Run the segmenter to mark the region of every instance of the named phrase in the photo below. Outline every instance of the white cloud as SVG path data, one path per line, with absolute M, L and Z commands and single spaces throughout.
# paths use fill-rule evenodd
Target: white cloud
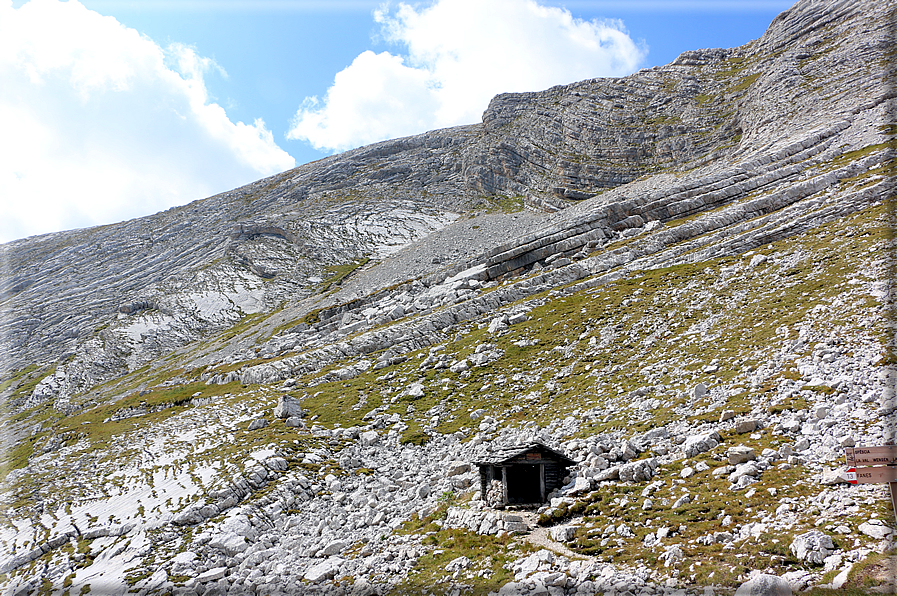
M 374 13 L 386 39 L 405 48 L 406 56 L 365 52 L 337 76 L 323 99 L 307 98 L 294 117 L 288 138 L 306 140 L 319 149 L 342 150 L 388 138 L 412 134 L 440 127 L 477 122 L 493 96 L 502 92 L 532 91 L 594 77 L 620 76 L 633 72 L 645 57 L 646 50 L 632 42 L 620 21 L 586 21 L 574 18 L 568 10 L 540 5 L 532 0 L 438 0 L 423 9 L 400 3 L 394 12 L 384 8 Z
M 0 147 L 1 242 L 33 234 L 111 222 L 147 214 L 210 195 L 294 166 L 294 159 L 274 143 L 273 136 L 260 119 L 250 125 L 231 122 L 223 109 L 210 101 L 203 78 L 216 64 L 179 44 L 164 48 L 114 19 L 89 10 L 76 1 L 32 0 L 15 10 L 10 0 L 0 0 Z

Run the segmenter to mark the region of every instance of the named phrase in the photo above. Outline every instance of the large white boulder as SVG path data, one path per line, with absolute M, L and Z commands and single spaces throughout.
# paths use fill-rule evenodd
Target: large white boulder
M 327 557 L 338 554 L 344 550 L 348 545 L 345 541 L 339 540 L 333 540 L 326 545 L 322 550 L 317 553 L 319 557 L 320 556 Z
M 735 593 L 735 596 L 791 596 L 792 592 L 790 584 L 784 579 L 777 576 L 766 574 L 759 574 L 739 586 Z
M 244 537 L 232 532 L 229 532 L 218 535 L 209 542 L 209 546 L 222 551 L 229 556 L 234 556 L 239 553 L 246 551 L 250 546 Z
M 891 528 L 879 520 L 873 519 L 859 525 L 858 529 L 864 534 L 877 539 L 883 539 L 889 536 L 893 531 Z
M 729 464 L 736 465 L 744 463 L 756 459 L 755 449 L 742 445 L 730 447 L 727 451 L 727 456 Z
M 359 440 L 363 446 L 370 446 L 374 445 L 379 441 L 379 437 L 378 433 L 374 430 L 362 432 L 359 436 Z
M 307 569 L 303 577 L 308 581 L 312 583 L 317 583 L 334 577 L 339 570 L 339 568 L 343 560 L 335 557 L 318 563 Z
M 718 446 L 721 441 L 720 435 L 715 431 L 710 433 L 706 433 L 689 437 L 685 441 L 682 448 L 685 457 L 689 458 L 710 450 Z
M 292 396 L 284 394 L 280 396 L 274 410 L 274 415 L 279 418 L 284 419 L 295 417 L 302 417 L 304 414 L 302 409 L 300 400 Z
M 829 536 L 818 530 L 812 530 L 794 538 L 790 546 L 790 549 L 794 556 L 800 560 L 815 564 L 822 564 L 825 558 L 832 554 L 835 548 L 832 540 Z

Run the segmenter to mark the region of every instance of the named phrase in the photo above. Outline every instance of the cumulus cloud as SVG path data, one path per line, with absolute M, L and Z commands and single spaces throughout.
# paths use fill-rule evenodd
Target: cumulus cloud
M 402 3 L 394 11 L 386 8 L 374 12 L 385 39 L 403 48 L 404 54 L 364 52 L 337 76 L 323 98 L 306 98 L 294 118 L 287 138 L 305 140 L 319 150 L 342 150 L 376 141 L 454 125 L 477 122 L 493 96 L 502 92 L 534 91 L 587 78 L 624 75 L 633 72 L 643 60 L 647 50 L 634 43 L 619 20 L 577 20 L 565 9 L 543 6 L 532 0 L 438 0 L 422 9 Z
M 294 159 L 277 146 L 261 119 L 249 124 L 231 122 L 223 109 L 210 100 L 203 78 L 217 66 L 188 47 L 176 44 L 163 48 L 136 31 L 88 9 L 76 1 L 34 0 L 14 9 L 10 0 L 0 0 L 0 151 L 0 193 L 3 215 L 0 219 L 0 242 L 33 234 L 111 222 L 150 213 L 210 195 L 295 166 Z

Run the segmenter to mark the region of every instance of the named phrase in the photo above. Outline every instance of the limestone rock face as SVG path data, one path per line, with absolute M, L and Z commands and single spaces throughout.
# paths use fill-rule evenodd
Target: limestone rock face
M 655 239 L 643 257 L 665 260 L 658 251 L 689 236 L 754 218 L 758 238 L 779 227 L 756 221 L 757 216 L 776 212 L 874 164 L 874 159 L 824 175 L 800 174 L 817 161 L 875 141 L 888 89 L 874 71 L 875 57 L 888 48 L 883 5 L 803 1 L 776 19 L 762 38 L 738 48 L 684 52 L 675 62 L 617 79 L 594 79 L 533 93 L 498 95 L 478 123 L 375 144 L 337 155 L 183 207 L 120 224 L 20 240 L 3 246 L 3 259 L 15 274 L 0 281 L 6 315 L 0 322 L 0 348 L 12 358 L 3 365 L 20 369 L 28 360 L 67 357 L 68 362 L 35 389 L 30 406 L 52 400 L 64 412 L 79 408 L 70 397 L 200 337 L 222 330 L 244 315 L 268 312 L 284 300 L 311 299 L 326 279 L 325 265 L 357 261 L 363 253 L 384 257 L 430 234 L 434 240 L 419 247 L 433 256 L 381 265 L 351 290 L 356 297 L 399 281 L 444 270 L 448 258 L 457 265 L 449 273 L 480 264 L 488 278 L 534 266 L 548 257 L 570 256 L 620 235 L 653 227 Z M 517 221 L 499 215 L 482 233 L 457 218 L 491 194 L 518 195 L 537 210 L 562 211 L 552 218 L 530 214 Z M 716 219 L 672 233 L 656 226 L 669 219 L 723 206 L 760 189 L 764 192 L 755 202 Z M 392 305 L 379 316 L 342 325 L 345 335 L 406 314 L 406 303 Z M 799 210 L 788 215 L 794 230 L 826 220 L 825 211 L 804 219 Z M 647 174 L 689 168 L 688 178 L 635 181 Z M 268 371 L 263 377 L 244 376 L 243 383 L 271 382 L 293 371 Z M 590 265 L 597 270 L 639 256 L 631 253 Z M 838 99 L 823 99 L 826 80 L 837 81 Z M 261 353 L 270 357 L 296 344 L 292 338 Z M 240 339 L 221 349 L 225 357 L 240 351 Z M 338 293 L 328 301 L 335 306 L 346 295 Z M 214 382 L 225 383 L 233 379 L 219 375 Z M 857 195 L 851 206 L 868 199 Z M 864 35 L 847 35 L 862 27 Z
M 688 577 L 727 582 L 756 558 L 782 577 L 753 575 L 739 594 L 777 594 L 804 590 L 832 571 L 843 584 L 852 565 L 893 545 L 894 530 L 872 514 L 879 496 L 867 486 L 844 486 L 843 447 L 883 444 L 896 438 L 886 419 L 897 407 L 896 370 L 883 343 L 895 295 L 886 253 L 892 249 L 894 94 L 892 6 L 888 2 L 801 0 L 773 22 L 763 37 L 738 48 L 688 51 L 670 64 L 615 79 L 597 79 L 494 98 L 479 123 L 383 142 L 336 155 L 182 207 L 124 223 L 24 239 L 0 246 L 0 388 L 4 458 L 0 478 L 0 593 L 20 594 L 43 588 L 81 594 L 100 574 L 110 593 L 239 594 L 315 593 L 385 594 L 413 586 L 418 564 L 446 593 L 561 594 L 700 592 Z M 492 447 L 535 443 L 563 449 L 572 464 L 564 470 L 511 470 L 483 485 L 475 467 Z M 446 551 L 447 530 L 489 535 L 469 560 Z M 519 488 L 553 482 L 543 510 L 516 512 Z M 514 546 L 526 531 L 561 548 L 557 554 Z M 802 564 L 789 567 L 763 545 L 787 544 Z M 485 585 L 501 566 L 515 577 L 503 586 Z

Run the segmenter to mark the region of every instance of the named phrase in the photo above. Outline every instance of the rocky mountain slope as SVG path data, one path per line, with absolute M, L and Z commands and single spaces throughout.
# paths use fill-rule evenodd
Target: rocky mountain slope
M 730 591 L 749 580 L 797 591 L 813 586 L 887 586 L 895 524 L 884 487 L 844 483 L 842 447 L 893 442 L 896 370 L 893 341 L 894 6 L 890 3 L 801 1 L 775 19 L 763 37 L 740 48 L 688 51 L 672 63 L 619 79 L 594 79 L 535 93 L 498 95 L 478 123 L 359 148 L 154 216 L 108 226 L 36 237 L 3 245 L 0 290 L 3 400 L 0 583 L 5 593 L 340 594 L 433 593 L 568 594 Z M 578 462 L 561 489 L 540 509 L 498 510 L 486 506 L 473 463 L 498 447 L 541 440 Z

